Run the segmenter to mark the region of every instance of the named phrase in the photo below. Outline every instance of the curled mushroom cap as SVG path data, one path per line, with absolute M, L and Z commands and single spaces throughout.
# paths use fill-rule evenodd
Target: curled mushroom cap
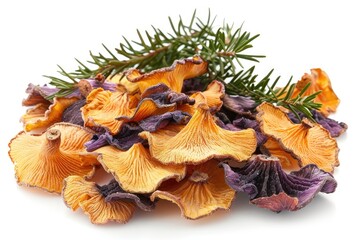
M 137 106 L 137 99 L 128 95 L 129 94 L 120 91 L 114 92 L 107 91 L 100 88 L 96 88 L 87 96 L 87 104 L 82 109 L 83 118 L 86 126 L 89 127 L 103 127 L 108 130 L 111 134 L 116 135 L 121 129 L 122 125 L 126 122 L 135 121 L 139 121 L 150 116 L 164 113 L 175 109 L 175 104 L 168 104 L 160 105 L 152 99 L 148 98 L 143 99 Z
M 315 196 L 318 192 L 331 193 L 335 191 L 337 184 L 335 180 L 331 174 L 321 170 L 314 164 L 308 165 L 297 171 L 288 174 L 283 171 L 277 158 L 272 157 L 268 158 L 262 155 L 255 156 L 241 168 L 231 168 L 229 165 L 222 163 L 225 173 L 226 182 L 235 190 L 240 192 L 244 192 L 248 194 L 251 202 L 259 207 L 266 208 L 276 212 L 284 210 L 288 210 L 292 211 L 297 210 L 307 205 Z
M 164 165 L 152 158 L 149 152 L 141 143 L 138 143 L 133 145 L 128 151 L 122 151 L 112 146 L 106 146 L 96 150 L 97 153 L 100 153 L 98 159 L 106 170 L 114 175 L 123 189 L 130 192 L 143 193 L 150 193 L 156 190 L 159 185 L 164 181 L 171 178 L 176 178 L 179 182 L 185 175 L 185 165 Z
M 300 81 L 299 79 L 293 94 L 293 97 L 296 97 L 308 83 L 311 83 L 310 87 L 304 92 L 304 95 L 310 95 L 319 91 L 321 91 L 321 93 L 317 95 L 314 101 L 322 104 L 320 111 L 326 116 L 333 112 L 335 112 L 340 102 L 339 98 L 337 96 L 333 90 L 331 84 L 330 80 L 328 76 L 322 69 L 318 68 L 313 68 L 315 69 L 311 69 L 311 74 L 305 73 Z
M 78 176 L 69 176 L 65 181 L 63 192 L 63 197 L 66 205 L 74 211 L 80 207 L 89 217 L 92 223 L 97 224 L 104 224 L 110 221 L 115 221 L 121 223 L 126 223 L 132 216 L 135 210 L 135 204 L 126 200 L 108 201 L 105 200 L 106 196 L 102 194 L 101 188 L 93 182 L 89 182 L 85 181 L 82 177 Z
M 115 120 L 116 117 L 120 115 L 131 115 L 130 104 L 131 104 L 126 93 L 118 91 L 114 92 L 107 91 L 101 88 L 97 88 L 92 91 L 87 97 L 85 106 L 81 108 L 85 126 L 90 127 L 96 127 L 100 126 L 105 128 L 109 130 L 113 135 L 119 132 L 123 122 Z
M 200 104 L 205 104 L 210 108 L 212 112 L 216 112 L 219 111 L 222 106 L 223 103 L 222 98 L 224 97 L 225 93 L 225 88 L 223 84 L 221 82 L 214 80 L 208 85 L 206 90 L 202 92 L 195 92 L 189 97 L 195 101 L 195 103 L 191 105 L 187 104 L 185 104 L 178 106 L 178 109 L 193 115 Z
M 299 124 L 292 123 L 285 112 L 269 103 L 264 103 L 257 107 L 258 114 L 257 115 L 257 119 L 260 123 L 261 129 L 263 133 L 277 140 L 284 149 L 298 159 L 301 167 L 311 163 L 315 164 L 320 168 L 328 172 L 333 172 L 334 167 L 338 165 L 338 149 L 336 141 L 331 137 L 329 132 L 318 124 L 317 123 L 313 123 L 305 119 Z
M 232 201 L 235 195 L 235 191 L 230 188 L 226 183 L 224 179 L 224 172 L 220 169 L 219 169 L 217 161 L 212 160 L 203 164 L 194 166 L 194 168 L 190 170 L 186 178 L 180 182 L 171 184 L 165 184 L 151 195 L 151 200 L 158 198 L 172 202 L 178 205 L 181 211 L 183 216 L 189 219 L 197 219 L 208 215 L 218 209 L 229 209 Z
M 264 153 L 278 158 L 283 170 L 297 170 L 300 168 L 299 161 L 298 159 L 294 157 L 288 152 L 284 150 L 284 149 L 278 141 L 271 137 L 269 137 L 265 143 L 261 146 L 261 151 Z
M 89 177 L 93 175 L 94 171 L 94 166 L 97 162 L 95 154 L 87 153 L 84 147 L 85 142 L 89 141 L 92 136 L 92 132 L 76 125 L 60 123 L 54 125 L 41 135 L 30 135 L 23 132 L 20 133 L 8 143 L 10 148 L 9 155 L 15 166 L 16 177 L 19 184 L 27 185 L 42 188 L 50 192 L 60 193 L 63 186 L 63 179 L 71 175 L 78 175 L 84 177 Z
M 149 141 L 150 151 L 152 156 L 165 164 L 182 164 L 186 163 L 197 164 L 204 162 L 212 158 L 232 158 L 238 161 L 247 160 L 255 150 L 257 145 L 255 133 L 253 129 L 249 129 L 240 131 L 230 131 L 220 128 L 216 123 L 208 108 L 204 105 L 200 105 L 188 124 L 177 133 L 161 130 L 152 133 L 148 132 L 143 132 L 138 134 Z
M 202 93 L 205 97 L 209 108 L 213 108 L 215 111 L 219 111 L 223 104 L 222 98 L 224 97 L 225 93 L 225 89 L 224 85 L 220 82 L 215 80 L 208 85 L 206 90 L 203 92 Z
M 38 104 L 33 108 L 28 110 L 26 114 L 21 119 L 24 125 L 24 130 L 28 132 L 31 131 L 35 131 L 42 132 L 55 123 L 61 122 L 63 113 L 69 106 L 78 101 L 78 98 L 74 97 L 72 98 L 55 98 L 53 104 L 49 105 L 48 109 L 44 112 L 43 111 L 45 108 L 46 104 L 42 103 Z
M 311 112 L 315 121 L 321 125 L 323 127 L 329 131 L 332 137 L 338 137 L 346 131 L 348 127 L 346 123 L 342 122 L 338 122 L 333 119 L 326 117 L 320 112 L 313 110 Z M 298 119 L 298 118 L 293 112 L 289 112 L 291 113 L 288 113 L 289 118 L 295 123 L 299 123 L 302 121 Z M 302 120 L 306 116 L 302 113 L 298 113 L 298 115 Z
M 135 69 L 131 70 L 126 74 L 127 78 L 130 82 L 137 83 L 140 90 L 142 92 L 149 87 L 161 83 L 163 83 L 169 87 L 176 92 L 181 92 L 184 80 L 199 76 L 203 74 L 207 71 L 207 63 L 199 57 L 196 56 L 191 59 L 187 59 L 179 60 L 175 61 L 171 67 L 164 68 L 153 71 L 142 75 L 139 71 Z

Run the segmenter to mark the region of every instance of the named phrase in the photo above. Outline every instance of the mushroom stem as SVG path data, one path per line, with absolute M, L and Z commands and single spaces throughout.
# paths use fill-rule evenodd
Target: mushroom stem
M 47 149 L 47 151 L 55 151 L 59 149 L 61 141 L 61 134 L 60 130 L 56 129 L 49 129 L 46 133 L 46 137 L 47 141 L 45 142 L 45 146 Z
M 203 172 L 195 171 L 194 171 L 190 177 L 189 180 L 195 183 L 203 183 L 207 182 L 207 181 L 209 178 L 208 174 Z
M 83 97 L 87 97 L 92 90 L 93 89 L 91 85 L 87 80 L 83 79 L 81 80 L 77 83 L 77 87 L 78 86 L 80 92 Z
M 304 118 L 301 123 L 302 123 L 302 126 L 307 129 L 314 127 L 314 123 L 309 120 L 310 119 Z

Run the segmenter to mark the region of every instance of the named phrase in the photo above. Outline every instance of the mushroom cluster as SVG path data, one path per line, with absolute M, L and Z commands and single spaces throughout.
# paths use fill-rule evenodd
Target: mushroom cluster
M 316 123 L 301 116 L 301 120 L 284 109 L 266 102 L 260 104 L 245 96 L 226 95 L 223 83 L 215 80 L 206 86 L 198 86 L 199 77 L 207 72 L 207 62 L 196 56 L 190 59 L 177 60 L 172 66 L 143 74 L 135 68 L 107 79 L 101 78 L 80 80 L 79 89 L 69 95 L 48 100 L 47 96 L 56 93 L 57 89 L 30 84 L 23 105 L 29 107 L 21 119 L 25 128 L 9 142 L 9 155 L 14 165 L 17 182 L 21 185 L 36 187 L 55 193 L 61 194 L 67 206 L 73 210 L 80 208 L 89 216 L 92 223 L 101 224 L 111 221 L 126 223 L 137 208 L 146 211 L 152 211 L 159 200 L 169 201 L 176 204 L 185 218 L 196 219 L 206 216 L 218 209 L 229 209 L 237 191 L 247 193 L 252 204 L 277 212 L 284 210 L 298 210 L 310 202 L 318 192 L 333 193 L 337 185 L 332 173 L 339 164 L 336 138 L 346 130 L 347 125 L 327 118 L 328 114 L 335 111 L 339 101 L 332 89 L 329 78 L 321 69 L 314 69 L 297 83 L 297 92 L 310 82 L 309 93 L 323 90 L 316 98 L 323 105 L 319 112 L 313 112 Z M 102 167 L 110 177 L 108 184 L 103 185 L 91 178 Z

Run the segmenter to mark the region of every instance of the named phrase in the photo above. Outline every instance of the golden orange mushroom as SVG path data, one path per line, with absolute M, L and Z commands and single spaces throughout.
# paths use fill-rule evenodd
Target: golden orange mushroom
M 171 67 L 164 68 L 152 71 L 151 73 L 142 74 L 136 69 L 129 70 L 126 76 L 130 82 L 137 83 L 140 91 L 143 92 L 149 87 L 153 86 L 160 83 L 164 83 L 166 85 L 171 89 L 176 92 L 181 92 L 184 80 L 196 77 L 201 75 L 207 72 L 207 62 L 203 61 L 200 57 L 196 56 L 191 59 L 186 59 L 175 61 Z
M 208 85 L 206 90 L 202 92 L 196 92 L 194 93 L 189 97 L 195 100 L 195 104 L 191 105 L 187 104 L 185 104 L 178 106 L 178 109 L 182 111 L 186 112 L 192 115 L 195 113 L 198 106 L 205 103 L 212 111 L 212 112 L 216 112 L 219 111 L 223 104 L 222 98 L 224 97 L 225 93 L 225 88 L 223 84 L 221 82 L 214 80 Z
M 97 224 L 104 224 L 110 221 L 115 221 L 121 223 L 126 223 L 132 216 L 136 208 L 134 203 L 125 200 L 111 201 L 106 201 L 105 198 L 94 182 L 85 181 L 82 177 L 78 176 L 70 176 L 65 179 L 64 189 L 62 194 L 66 205 L 74 211 L 80 207 L 89 217 L 92 223 Z
M 328 76 L 322 69 L 318 68 L 313 68 L 315 69 L 311 69 L 311 74 L 305 73 L 302 78 L 298 82 L 292 96 L 295 97 L 299 94 L 304 87 L 309 83 L 311 84 L 309 88 L 304 92 L 304 95 L 310 95 L 319 91 L 321 91 L 321 93 L 317 95 L 314 101 L 323 104 L 319 111 L 327 117 L 330 113 L 335 112 L 340 102 L 339 98 L 337 96 L 333 90 L 331 84 L 330 80 Z
M 24 125 L 24 130 L 28 132 L 33 131 L 42 132 L 52 125 L 56 123 L 61 122 L 63 112 L 70 106 L 78 100 L 78 98 L 75 97 L 71 98 L 55 98 L 53 103 L 50 106 L 45 103 L 40 103 L 36 105 L 30 109 L 23 115 L 21 119 Z M 44 109 L 48 106 L 48 109 Z
M 103 127 L 109 130 L 111 134 L 116 135 L 121 129 L 123 123 L 131 121 L 139 121 L 147 117 L 164 113 L 175 109 L 175 104 L 159 106 L 151 99 L 144 99 L 138 103 L 137 97 L 128 95 L 128 93 L 119 91 L 115 92 L 108 91 L 101 88 L 96 88 L 87 96 L 87 103 L 81 110 L 86 127 Z M 120 115 L 122 119 L 117 119 Z
M 197 219 L 208 215 L 218 209 L 229 209 L 236 192 L 226 184 L 223 170 L 218 167 L 218 161 L 212 160 L 203 164 L 195 166 L 189 173 L 185 179 L 178 183 L 174 182 L 171 184 L 165 184 L 152 194 L 150 198 L 154 201 L 155 198 L 158 198 L 169 201 L 176 204 L 180 209 L 183 216 L 189 219 Z
M 178 182 L 186 175 L 186 170 L 184 165 L 165 165 L 152 158 L 148 150 L 140 143 L 138 143 L 133 145 L 128 151 L 122 151 L 112 146 L 106 146 L 96 150 L 97 153 L 100 153 L 98 159 L 105 169 L 107 171 L 113 174 L 123 189 L 130 192 L 141 193 L 150 193 L 156 190 L 159 185 L 164 181 L 171 178 L 175 178 Z
M 309 120 L 305 119 L 299 124 L 292 123 L 285 112 L 269 103 L 263 103 L 257 107 L 258 114 L 257 115 L 257 119 L 260 123 L 260 127 L 263 133 L 273 138 L 283 146 L 286 151 L 292 154 L 295 158 L 299 159 L 300 166 L 304 166 L 311 163 L 315 164 L 320 168 L 328 172 L 333 172 L 335 166 L 338 166 L 338 149 L 336 140 L 331 137 L 329 132 L 318 124 L 310 122 Z
M 291 171 L 300 169 L 300 167 L 299 160 L 297 159 L 288 152 L 284 150 L 284 149 L 279 142 L 272 137 L 268 137 L 267 141 L 263 144 L 262 148 L 265 152 L 266 153 L 278 158 L 279 160 L 283 170 L 287 170 Z
M 49 128 L 46 132 L 41 135 L 31 135 L 24 132 L 19 133 L 9 144 L 10 150 L 9 155 L 15 166 L 16 177 L 19 184 L 37 187 L 44 189 L 50 192 L 60 193 L 63 186 L 63 179 L 71 175 L 79 175 L 83 177 L 91 177 L 94 172 L 94 166 L 97 162 L 96 155 L 86 152 L 84 144 L 92 138 L 93 133 L 79 126 L 65 123 L 58 123 Z
M 255 133 L 253 129 L 249 129 L 238 131 L 230 131 L 223 129 L 216 125 L 214 118 L 205 104 L 201 104 L 186 126 L 179 131 L 178 133 L 160 130 L 152 133 L 144 131 L 138 135 L 148 140 L 151 155 L 164 164 L 183 164 L 187 163 L 194 164 L 198 164 L 213 158 L 232 158 L 238 161 L 247 160 L 255 150 L 257 145 Z

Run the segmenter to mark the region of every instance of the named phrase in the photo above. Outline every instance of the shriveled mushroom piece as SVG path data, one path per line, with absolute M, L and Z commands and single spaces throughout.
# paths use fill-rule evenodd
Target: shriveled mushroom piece
M 207 66 L 208 64 L 199 57 L 196 56 L 191 59 L 184 59 L 175 61 L 172 66 L 155 70 L 149 73 L 141 74 L 138 69 L 133 69 L 127 72 L 127 78 L 129 82 L 137 83 L 141 93 L 143 92 L 148 88 L 157 84 L 163 83 L 169 87 L 176 92 L 181 92 L 184 80 L 199 76 L 207 72 Z
M 283 171 L 277 158 L 267 157 L 263 155 L 256 155 L 246 165 L 240 168 L 231 168 L 228 164 L 222 163 L 225 173 L 226 182 L 235 190 L 240 192 L 244 192 L 248 194 L 251 202 L 259 207 L 268 209 L 277 212 L 285 210 L 293 211 L 302 208 L 308 204 L 315 196 L 318 192 L 331 193 L 335 191 L 337 184 L 335 180 L 331 174 L 321 170 L 314 164 L 308 165 L 300 169 L 289 174 Z
M 212 112 L 216 112 L 219 111 L 222 106 L 223 102 L 222 99 L 224 96 L 225 92 L 225 88 L 223 84 L 221 82 L 214 80 L 208 85 L 206 90 L 202 92 L 196 92 L 191 95 L 190 98 L 194 100 L 196 102 L 192 105 L 186 104 L 178 106 L 178 109 L 188 113 L 192 115 L 196 112 L 197 107 L 201 104 L 205 104 L 210 108 Z
M 151 195 L 151 200 L 158 198 L 175 203 L 180 209 L 183 216 L 189 219 L 197 219 L 208 215 L 218 209 L 229 209 L 232 201 L 235 195 L 235 191 L 230 188 L 226 183 L 224 177 L 224 172 L 218 166 L 218 161 L 212 160 L 203 164 L 194 166 L 189 172 L 186 178 L 180 182 L 172 182 L 172 184 L 166 184 L 166 183 Z
M 297 159 L 299 159 L 299 165 L 304 166 L 308 164 L 315 164 L 320 168 L 328 172 L 333 172 L 335 166 L 339 166 L 338 157 L 338 149 L 336 140 L 331 137 L 329 132 L 318 124 L 305 119 L 299 124 L 292 123 L 285 112 L 269 103 L 264 103 L 257 107 L 258 114 L 257 115 L 257 119 L 260 123 L 261 130 L 266 135 L 273 138 L 280 143 L 283 148 Z
M 186 164 L 184 163 L 198 164 L 213 158 L 232 158 L 238 161 L 246 160 L 251 157 L 256 148 L 256 138 L 254 130 L 250 129 L 239 131 L 230 131 L 223 129 L 216 124 L 214 118 L 206 105 L 202 104 L 197 109 L 188 124 L 177 133 L 161 130 L 152 133 L 148 132 L 143 132 L 138 135 L 148 140 L 150 148 L 150 154 L 164 164 Z
M 148 150 L 140 143 L 136 143 L 128 151 L 122 151 L 112 146 L 107 146 L 97 149 L 96 152 L 100 154 L 98 158 L 99 161 L 108 172 L 112 173 L 124 190 L 137 193 L 150 193 L 156 190 L 159 185 L 164 181 L 171 178 L 175 178 L 178 182 L 185 176 L 186 172 L 185 165 L 165 165 L 152 158 Z
M 271 137 L 269 137 L 265 143 L 260 148 L 263 153 L 278 158 L 282 167 L 282 169 L 287 170 L 296 170 L 300 169 L 300 167 L 299 160 L 293 156 L 288 152 L 284 150 L 284 146 L 283 148 L 278 141 Z
M 47 128 L 56 123 L 61 122 L 63 113 L 69 106 L 78 101 L 78 98 L 75 97 L 71 98 L 55 98 L 53 103 L 44 111 L 47 105 L 43 103 L 38 104 L 33 108 L 28 110 L 26 114 L 22 116 L 21 119 L 24 125 L 24 130 L 28 132 L 31 131 L 44 132 Z
M 10 150 L 9 155 L 15 166 L 16 177 L 19 184 L 37 187 L 44 189 L 50 192 L 60 193 L 63 186 L 63 180 L 70 175 L 78 175 L 84 177 L 91 177 L 94 172 L 94 165 L 97 164 L 97 156 L 91 153 L 86 152 L 84 144 L 91 139 L 93 133 L 85 128 L 75 125 L 63 123 L 59 123 L 54 125 L 41 135 L 31 135 L 24 132 L 19 133 L 9 144 Z
M 80 176 L 69 176 L 65 181 L 64 187 L 62 195 L 66 205 L 74 211 L 80 207 L 89 217 L 92 223 L 97 224 L 104 224 L 109 221 L 113 221 L 121 223 L 127 223 L 132 216 L 136 208 L 136 206 L 132 200 L 136 199 L 138 197 L 131 195 L 124 195 L 116 200 L 107 201 L 106 198 L 109 194 L 107 193 L 112 190 L 105 186 L 99 186 L 95 183 L 86 181 Z
M 311 84 L 309 88 L 302 94 L 306 95 L 310 95 L 319 91 L 322 92 L 315 97 L 314 101 L 322 104 L 320 111 L 326 116 L 333 112 L 335 112 L 340 102 L 339 98 L 337 96 L 333 90 L 331 84 L 330 80 L 328 76 L 322 69 L 318 68 L 313 68 L 315 69 L 311 69 L 311 74 L 305 73 L 302 78 L 298 82 L 292 96 L 295 97 L 302 91 L 305 86 L 309 83 Z
M 139 104 L 137 98 L 128 95 L 128 93 L 119 91 L 115 92 L 106 91 L 100 88 L 97 88 L 91 92 L 87 98 L 87 104 L 82 109 L 83 118 L 86 126 L 89 127 L 102 127 L 108 130 L 113 135 L 117 134 L 121 129 L 122 125 L 126 122 L 135 121 L 139 121 L 153 115 L 161 114 L 175 109 L 175 104 L 166 104 L 162 105 L 149 98 L 142 99 Z
M 348 127 L 346 123 L 342 122 L 338 122 L 333 119 L 324 116 L 321 112 L 315 110 L 311 111 L 311 112 L 315 121 L 318 123 L 323 127 L 329 131 L 332 137 L 338 137 L 344 133 L 347 129 Z M 295 123 L 299 123 L 301 122 L 293 112 L 289 112 L 291 113 L 288 113 L 289 118 Z M 306 117 L 303 113 L 297 113 L 301 120 L 302 119 Z

